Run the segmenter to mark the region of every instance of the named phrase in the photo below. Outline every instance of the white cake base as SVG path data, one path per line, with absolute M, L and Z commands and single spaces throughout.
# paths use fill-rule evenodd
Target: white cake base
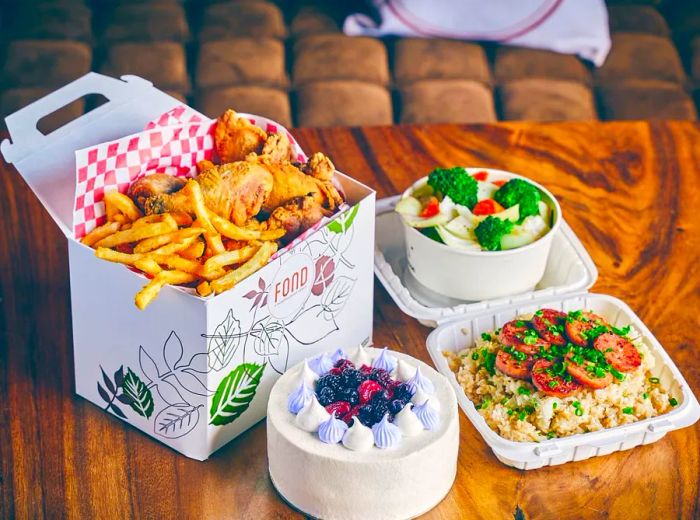
M 281 377 L 273 387 L 268 404 L 267 433 L 269 468 L 271 479 L 278 492 L 293 506 L 311 516 L 327 520 L 406 519 L 415 517 L 428 511 L 440 502 L 450 490 L 455 479 L 459 437 L 459 425 L 456 400 L 453 390 L 445 378 L 427 365 L 406 355 L 391 350 L 391 354 L 421 368 L 421 373 L 432 380 L 436 388 L 435 398 L 439 400 L 441 421 L 439 428 L 434 431 L 424 431 L 414 437 L 404 437 L 398 447 L 384 450 L 375 447 L 363 452 L 350 451 L 341 444 L 331 445 L 321 442 L 316 434 L 306 432 L 295 426 L 294 417 L 287 409 L 287 397 L 298 385 L 302 365 L 296 366 Z M 369 349 L 372 355 L 378 355 L 379 349 Z

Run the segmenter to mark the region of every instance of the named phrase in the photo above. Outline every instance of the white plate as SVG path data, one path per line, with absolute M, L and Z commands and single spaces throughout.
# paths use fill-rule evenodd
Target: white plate
M 393 210 L 399 196 L 377 200 L 376 208 L 375 274 L 395 302 L 404 313 L 416 318 L 425 325 L 434 326 L 455 316 L 503 307 L 515 303 L 565 294 L 584 291 L 591 287 L 597 278 L 597 270 L 590 256 L 567 223 L 563 219 L 559 232 L 554 236 L 552 247 L 543 278 L 531 291 L 502 298 L 472 302 L 457 300 L 437 294 L 419 283 L 408 270 L 405 253 L 404 231 L 399 216 Z
M 696 422 L 700 416 L 700 405 L 680 372 L 658 341 L 634 312 L 623 301 L 607 295 L 587 293 L 576 295 L 569 295 L 535 303 L 524 302 L 510 305 L 500 309 L 455 319 L 431 332 L 427 340 L 428 351 L 438 371 L 448 378 L 456 392 L 459 405 L 501 462 L 520 469 L 532 469 L 600 456 L 654 442 L 663 437 L 666 432 L 688 426 Z M 547 307 L 567 311 L 578 309 L 590 309 L 604 317 L 612 324 L 621 327 L 630 323 L 642 336 L 642 340 L 657 360 L 652 373 L 679 403 L 672 410 L 660 416 L 608 429 L 539 442 L 516 442 L 503 438 L 490 428 L 467 397 L 448 364 L 443 352 L 447 351 L 456 352 L 473 345 L 481 333 L 499 328 L 505 323 L 524 313 L 531 313 L 542 307 Z

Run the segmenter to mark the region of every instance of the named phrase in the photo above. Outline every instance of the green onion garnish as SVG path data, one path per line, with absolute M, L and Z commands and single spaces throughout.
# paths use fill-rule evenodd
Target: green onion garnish
M 660 380 L 658 377 L 652 377 L 648 380 L 653 384 L 659 384 Z
M 669 400 L 670 405 L 672 406 L 676 406 L 678 405 L 678 401 L 673 397 L 672 396 Z
M 557 407 L 557 402 L 554 402 L 552 406 L 553 409 L 556 409 Z
M 574 413 L 575 413 L 576 416 L 582 416 L 583 414 L 583 410 L 580 408 L 576 408 Z
M 626 407 L 622 409 L 623 413 L 628 414 L 634 414 L 634 407 Z
M 549 431 L 546 436 L 548 440 L 554 438 L 556 434 L 552 431 Z
M 525 387 L 519 387 L 517 390 L 518 394 L 523 395 L 529 395 L 531 392 L 531 390 Z
M 518 415 L 518 419 L 522 421 L 525 420 L 525 419 L 527 415 L 525 411 L 520 411 Z
M 643 393 L 643 398 L 646 399 L 649 397 L 649 394 L 646 392 Z
M 555 388 L 557 386 L 557 382 L 553 380 L 549 382 L 548 385 L 551 388 Z
M 508 397 L 504 397 L 500 402 L 500 404 L 504 405 L 511 399 Z
M 479 358 L 479 354 L 478 352 L 474 352 L 473 354 L 472 352 L 471 359 L 474 360 L 478 360 Z
M 481 336 L 482 340 L 486 341 L 490 341 L 492 340 L 492 336 L 490 334 L 486 333 L 482 333 Z

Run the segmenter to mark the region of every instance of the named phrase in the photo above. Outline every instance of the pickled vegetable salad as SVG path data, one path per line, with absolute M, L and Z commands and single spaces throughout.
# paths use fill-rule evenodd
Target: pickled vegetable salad
M 429 174 L 426 183 L 415 188 L 411 195 L 401 199 L 395 209 L 408 225 L 417 229 L 430 238 L 455 248 L 471 251 L 492 251 L 514 249 L 534 242 L 551 229 L 553 216 L 551 209 L 542 199 L 540 191 L 533 184 L 521 179 L 512 179 L 507 182 L 494 180 L 489 182 L 489 172 L 481 171 L 471 174 L 461 166 L 448 169 L 438 168 Z

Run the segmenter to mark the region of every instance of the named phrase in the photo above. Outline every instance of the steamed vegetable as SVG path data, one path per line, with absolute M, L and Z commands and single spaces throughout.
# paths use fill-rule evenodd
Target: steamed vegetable
M 427 182 L 433 188 L 435 192 L 440 194 L 444 197 L 448 197 L 455 203 L 459 205 L 465 206 L 470 209 L 476 205 L 477 201 L 477 182 L 463 167 L 454 167 L 449 169 L 437 168 L 430 173 Z
M 533 215 L 538 215 L 540 211 L 539 204 L 541 197 L 539 190 L 533 185 L 521 179 L 510 179 L 509 181 L 496 191 L 493 198 L 505 208 L 509 208 L 517 204 L 519 205 L 520 223 L 528 216 Z
M 503 220 L 490 215 L 478 224 L 479 225 L 473 230 L 480 245 L 486 250 L 494 251 L 501 250 L 501 239 L 513 229 L 513 223 L 509 220 Z

